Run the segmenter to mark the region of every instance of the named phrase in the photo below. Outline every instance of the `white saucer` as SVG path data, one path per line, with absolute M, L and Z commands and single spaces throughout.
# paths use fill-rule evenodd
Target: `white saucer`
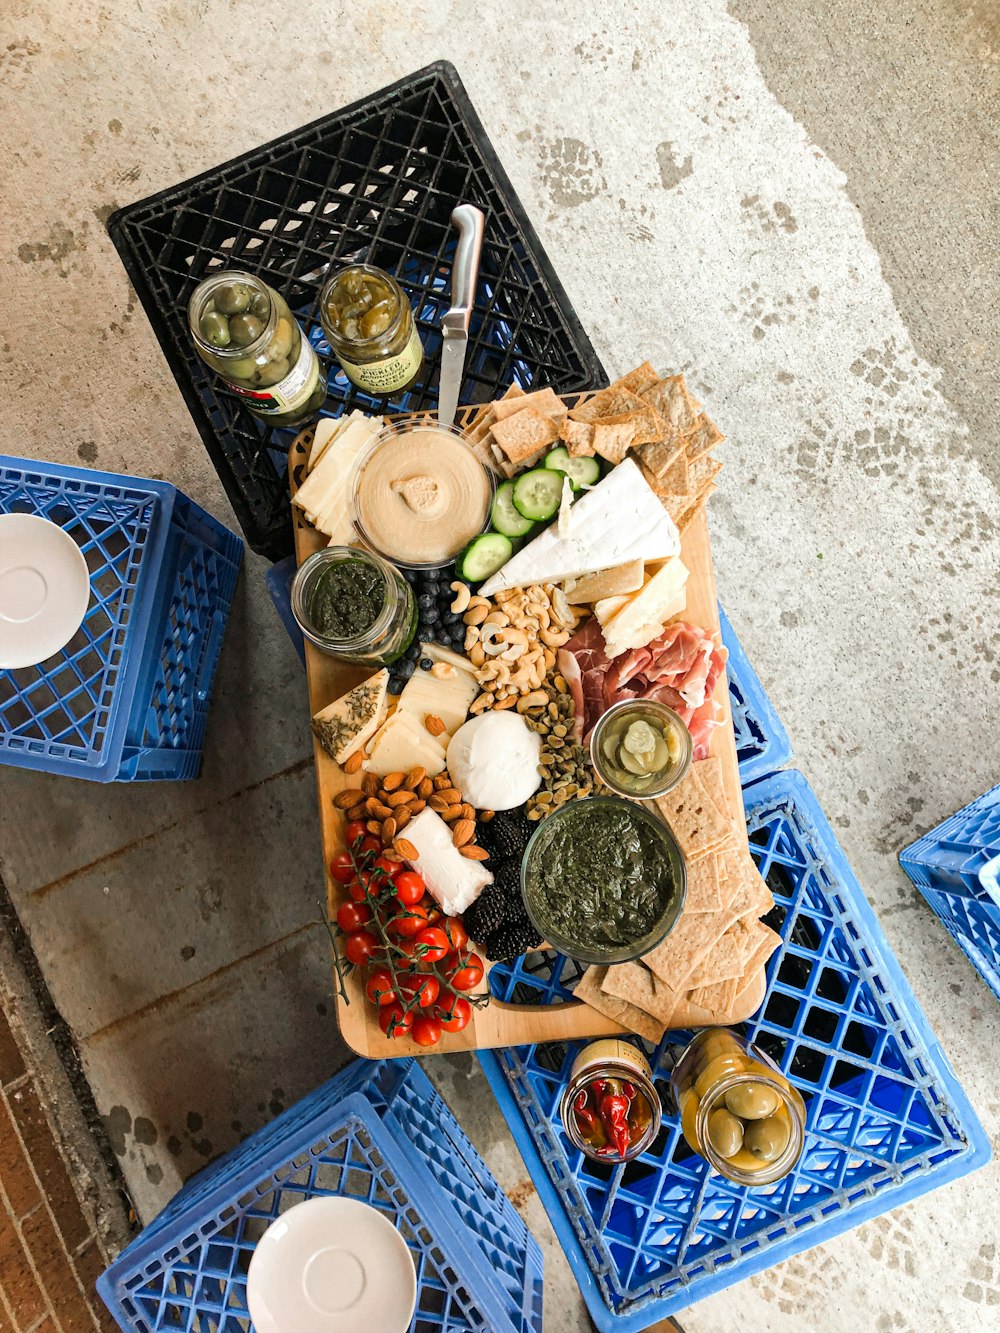
M 297 1204 L 274 1221 L 258 1242 L 247 1273 L 247 1301 L 255 1333 L 408 1333 L 416 1303 L 415 1265 L 405 1242 L 384 1214 L 366 1203 L 338 1197 L 320 1197 Z
M 90 597 L 89 573 L 86 561 L 75 541 L 55 523 L 36 515 L 16 513 L 0 515 L 0 669 L 15 669 L 39 664 L 64 647 L 75 636 L 87 613 Z

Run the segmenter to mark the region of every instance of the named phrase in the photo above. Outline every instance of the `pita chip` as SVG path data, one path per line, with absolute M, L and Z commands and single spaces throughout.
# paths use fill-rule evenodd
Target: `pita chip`
M 667 1028 L 665 1024 L 636 1006 L 602 991 L 602 983 L 608 970 L 604 967 L 590 967 L 574 990 L 575 998 L 580 999 L 607 1017 L 652 1042 L 658 1042 Z
M 503 421 L 497 420 L 492 428 L 492 436 L 511 463 L 521 464 L 558 438 L 558 429 L 552 419 L 532 409 L 528 408 L 517 412 Z

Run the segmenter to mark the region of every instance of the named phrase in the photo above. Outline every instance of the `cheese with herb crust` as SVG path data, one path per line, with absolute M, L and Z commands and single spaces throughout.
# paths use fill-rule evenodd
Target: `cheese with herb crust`
M 313 716 L 311 725 L 314 733 L 323 748 L 337 763 L 342 764 L 374 735 L 386 717 L 389 670 L 382 669 Z

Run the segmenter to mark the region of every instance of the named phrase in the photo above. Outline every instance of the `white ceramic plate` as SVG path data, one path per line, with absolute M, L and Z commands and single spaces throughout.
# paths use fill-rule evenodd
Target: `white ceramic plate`
M 41 663 L 65 646 L 74 637 L 86 614 L 91 596 L 87 562 L 74 540 L 55 523 L 36 515 L 16 513 L 0 515 L 0 669 L 16 669 Z
M 386 1216 L 368 1204 L 336 1196 L 306 1200 L 281 1215 L 262 1236 L 251 1259 L 247 1277 L 247 1301 L 256 1333 L 408 1333 L 417 1300 L 415 1265 L 406 1244 Z

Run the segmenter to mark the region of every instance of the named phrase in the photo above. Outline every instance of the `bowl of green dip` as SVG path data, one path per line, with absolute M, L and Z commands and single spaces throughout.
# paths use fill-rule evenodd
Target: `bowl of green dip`
M 594 797 L 563 805 L 542 821 L 530 839 L 522 863 L 522 889 L 526 910 L 535 928 L 552 947 L 582 963 L 613 964 L 638 958 L 663 940 L 680 917 L 686 893 L 686 870 L 683 856 L 665 822 L 651 810 L 635 802 L 614 797 Z

